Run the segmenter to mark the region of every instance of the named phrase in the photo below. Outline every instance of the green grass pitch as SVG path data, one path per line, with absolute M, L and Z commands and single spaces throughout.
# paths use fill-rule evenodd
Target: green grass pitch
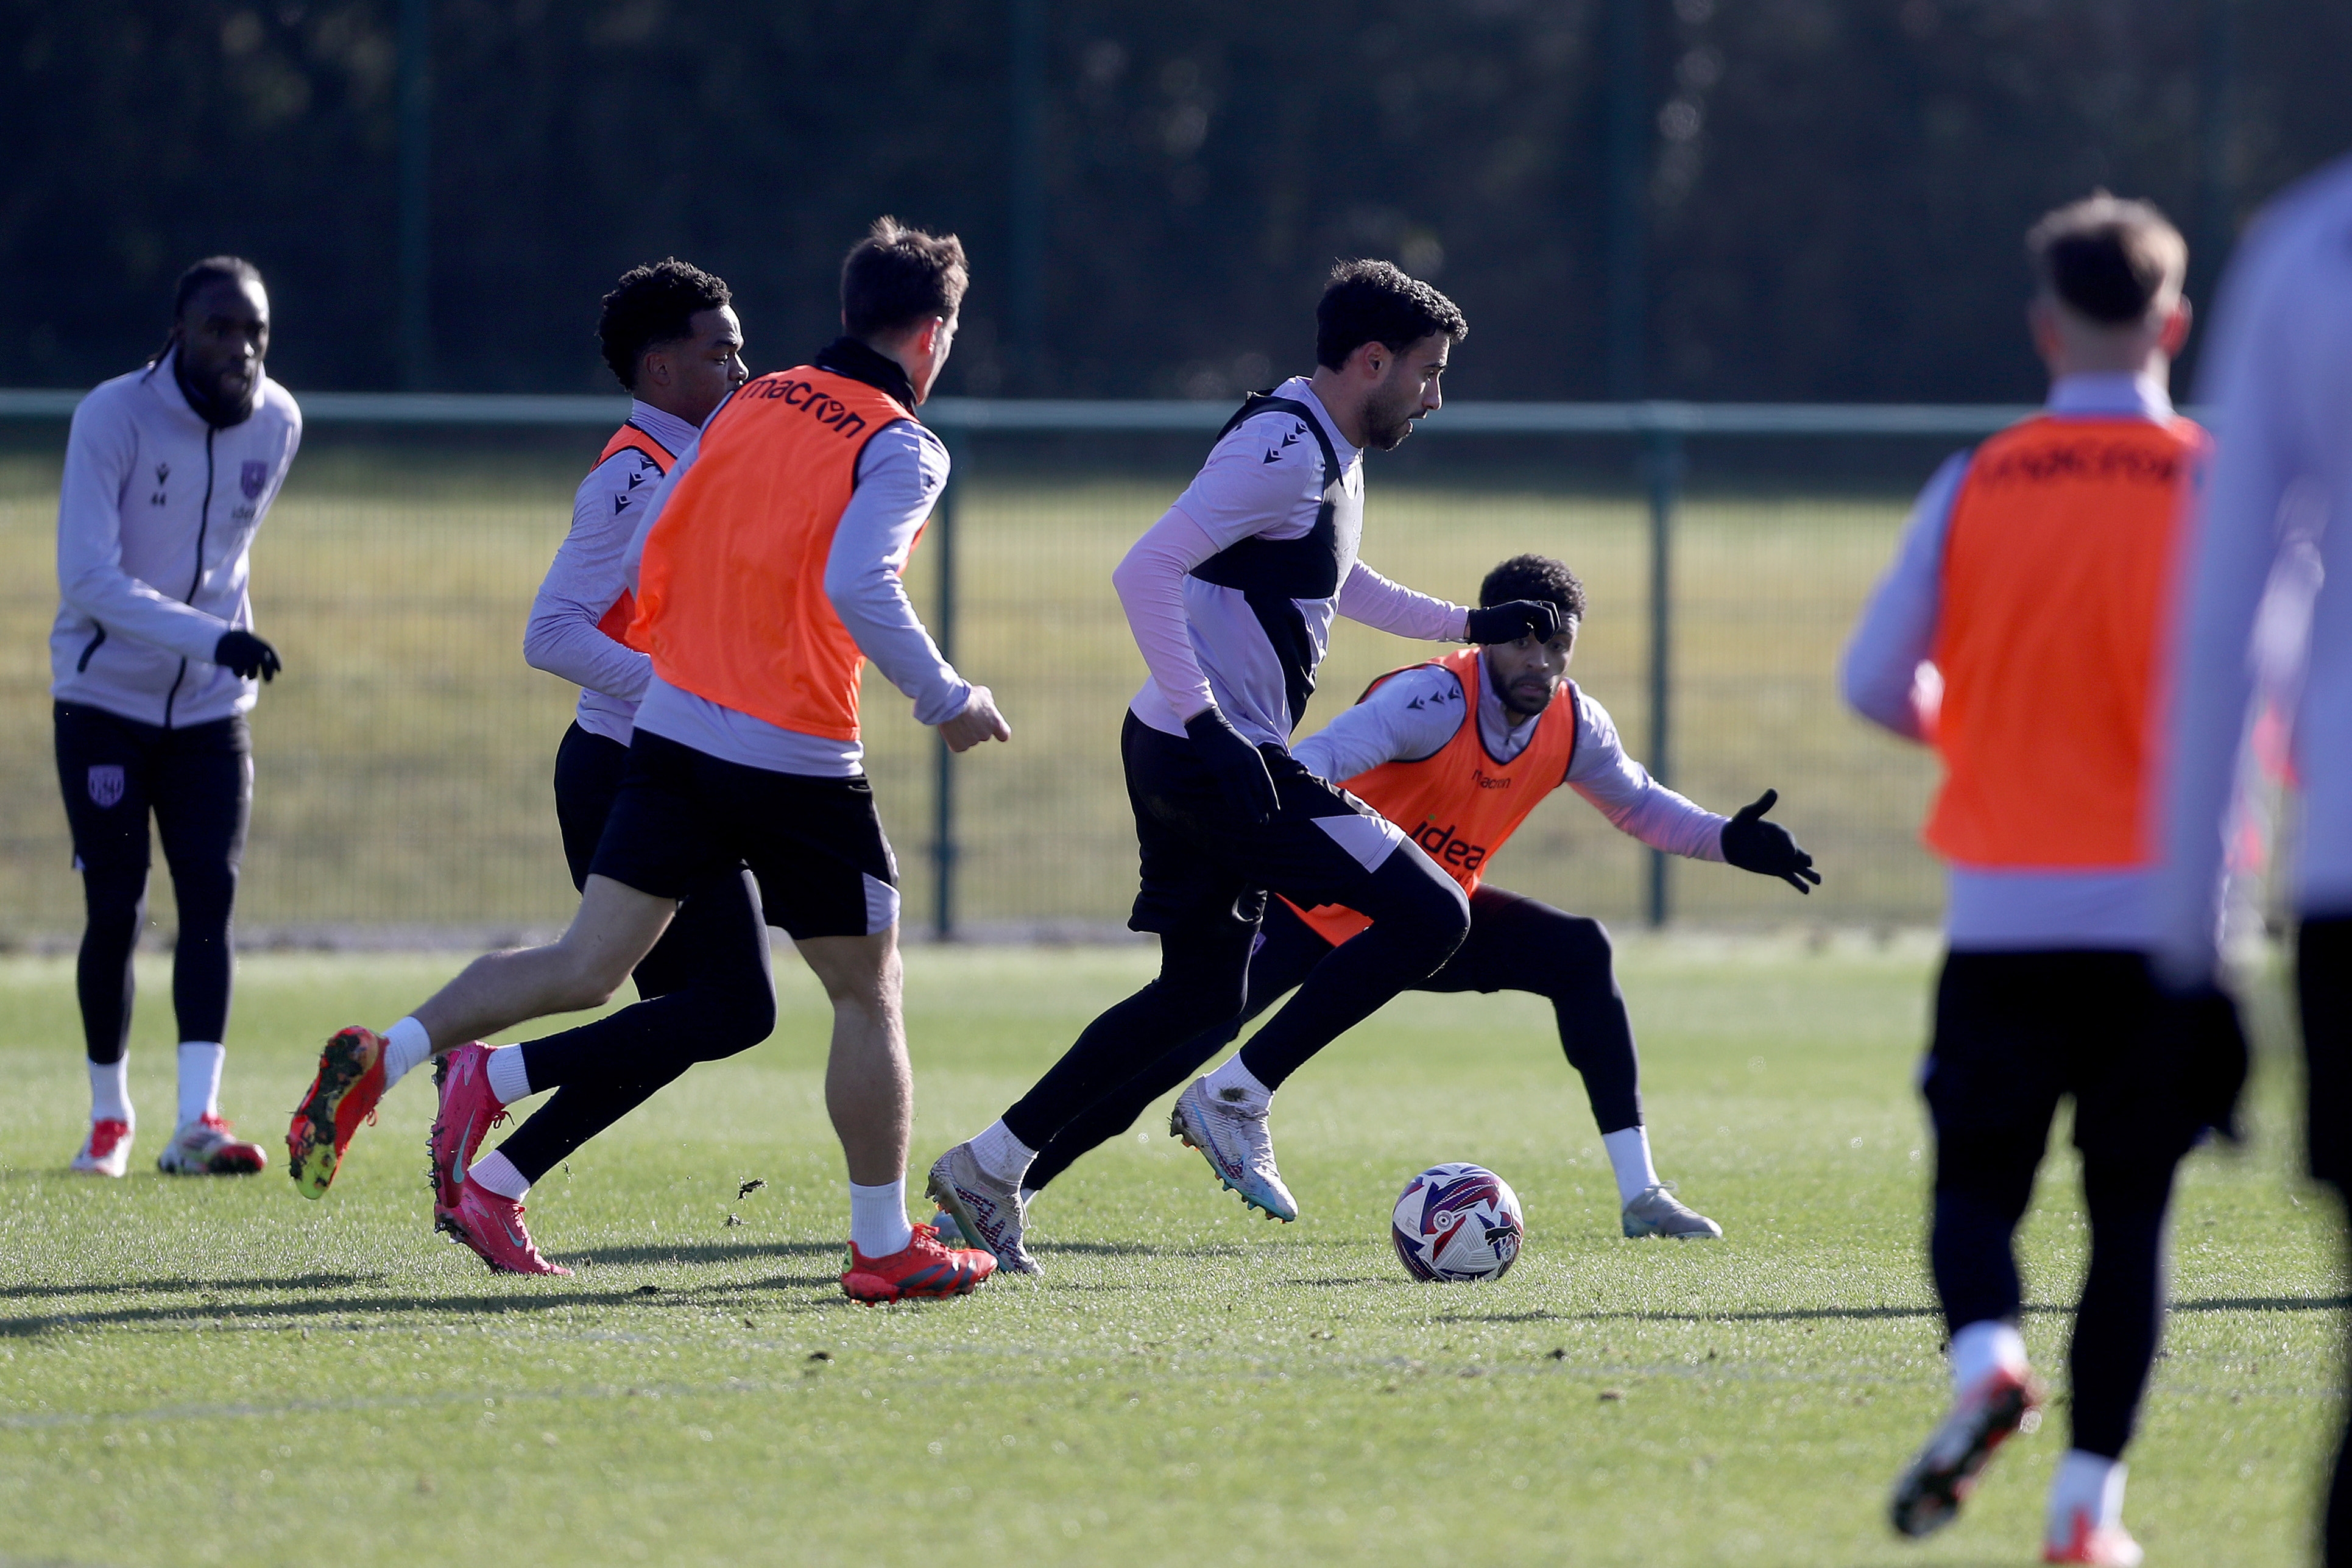
M 1662 1167 L 1729 1235 L 1715 1246 L 1625 1242 L 1591 1117 L 1533 999 L 1405 997 L 1285 1089 L 1274 1126 L 1305 1217 L 1288 1228 L 1253 1220 L 1153 1121 L 1076 1170 L 1036 1213 L 1044 1278 L 993 1282 L 972 1300 L 866 1310 L 837 1293 L 845 1201 L 819 1093 L 823 1004 L 803 970 L 780 954 L 782 1025 L 761 1050 L 696 1072 L 541 1185 L 530 1210 L 542 1246 L 580 1270 L 565 1281 L 496 1279 L 427 1231 L 421 1146 L 432 1097 L 422 1078 L 396 1090 L 324 1203 L 305 1204 L 284 1178 L 176 1182 L 152 1172 L 171 1097 L 164 975 L 148 973 L 132 1081 L 146 1119 L 131 1179 L 104 1185 L 62 1173 L 86 1103 L 66 963 L 16 958 L 0 965 L 0 1562 L 14 1563 L 1161 1563 L 1997 1564 L 2036 1560 L 2042 1486 L 2064 1443 L 2063 1414 L 2006 1451 L 1958 1524 L 1924 1545 L 1895 1541 L 1881 1518 L 1886 1484 L 1940 1409 L 1944 1377 L 1920 1252 L 1923 1127 L 1909 1089 L 1931 956 L 1923 944 L 1630 942 L 1622 966 L 1643 1043 L 1650 1118 Z M 2134 1461 L 2128 1517 L 2158 1565 L 2300 1563 L 2336 1397 L 2342 1288 L 2326 1207 L 2290 1178 L 2288 1070 L 2273 1048 L 2263 1064 L 2254 1152 L 2195 1158 L 2178 1210 L 2171 1322 Z M 920 1162 L 995 1114 L 1099 1007 L 1146 973 L 1150 950 L 915 950 L 908 962 Z M 455 966 L 446 959 L 265 956 L 244 965 L 226 1109 L 271 1143 L 329 1027 L 391 1018 Z M 1410 1173 L 1444 1158 L 1490 1163 L 1523 1195 L 1531 1236 L 1517 1270 L 1487 1288 L 1411 1285 L 1386 1246 L 1387 1209 Z M 2031 1346 L 2055 1375 L 2084 1247 L 2070 1158 L 2053 1155 L 2028 1234 Z

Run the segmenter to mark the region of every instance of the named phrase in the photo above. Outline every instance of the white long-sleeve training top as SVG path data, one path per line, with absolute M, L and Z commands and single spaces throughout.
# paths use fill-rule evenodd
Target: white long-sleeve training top
M 1243 422 L 1217 442 L 1199 474 L 1165 515 L 1140 537 L 1112 575 L 1150 676 L 1130 706 L 1138 720 L 1168 734 L 1183 735 L 1185 721 L 1214 705 L 1251 742 L 1286 746 L 1301 714 L 1290 712 L 1284 666 L 1245 592 L 1191 576 L 1192 570 L 1244 540 L 1295 541 L 1307 538 L 1318 525 L 1326 483 L 1320 446 L 1294 429 L 1295 416 L 1272 409 Z M 1359 560 L 1360 532 L 1343 521 L 1330 544 L 1337 557 L 1337 593 L 1328 599 L 1294 599 L 1311 668 L 1323 658 L 1335 614 L 1408 637 L 1458 642 L 1465 635 L 1467 608 L 1401 587 Z M 1313 411 L 1332 444 L 1343 485 L 1360 516 L 1362 451 L 1345 443 L 1305 377 L 1292 377 L 1275 393 Z
M 1433 755 L 1452 742 L 1467 716 L 1463 685 L 1453 670 L 1432 665 L 1397 674 L 1296 747 L 1293 754 L 1311 773 L 1339 783 L 1391 761 L 1418 761 Z M 1657 849 L 1701 860 L 1722 861 L 1721 833 L 1728 819 L 1700 807 L 1660 783 L 1626 752 L 1610 714 L 1588 694 L 1571 686 L 1577 738 L 1564 782 L 1622 831 Z M 1483 681 L 1478 703 L 1481 741 L 1496 762 L 1510 763 L 1531 742 L 1539 716 L 1515 721 L 1489 681 Z
M 835 530 L 824 580 L 828 600 L 864 655 L 913 703 L 917 721 L 934 726 L 962 714 L 974 689 L 945 659 L 909 601 L 900 578 L 919 531 L 936 505 L 950 473 L 950 455 L 939 437 L 915 421 L 897 420 L 877 430 L 860 453 L 853 494 Z M 722 759 L 774 772 L 814 776 L 855 777 L 862 771 L 862 744 L 779 727 L 684 690 L 649 673 L 635 726 Z M 646 536 L 696 457 L 684 454 L 639 518 L 625 558 L 626 584 L 634 589 Z
M 2224 818 L 2253 689 L 2249 646 L 2266 585 L 2288 552 L 2316 552 L 2323 577 L 2311 606 L 2299 698 L 2293 697 L 2293 753 L 2304 797 L 2294 898 L 2305 917 L 2352 916 L 2352 158 L 2340 159 L 2278 197 L 2242 240 L 2223 285 L 2200 391 L 2215 413 L 2219 447 L 2190 554 L 2176 656 L 2176 705 L 2167 755 L 2166 860 L 2156 898 L 2158 963 L 2182 981 L 2209 975 L 2215 961 Z
M 221 635 L 254 626 L 248 593 L 250 545 L 299 447 L 302 425 L 299 406 L 282 386 L 264 375 L 249 416 L 238 425 L 215 430 L 188 405 L 167 354 L 154 364 L 103 383 L 81 400 L 71 419 L 59 499 L 57 562 L 61 603 L 50 635 L 53 697 L 152 725 L 185 728 L 250 710 L 260 686 L 211 662 Z
M 526 662 L 582 687 L 576 717 L 581 729 L 626 746 L 632 736 L 635 715 L 652 673 L 650 658 L 605 634 L 599 623 L 627 589 L 626 557 L 640 513 L 664 478 L 658 466 L 643 452 L 628 447 L 604 460 L 583 479 L 576 492 L 572 524 L 531 605 L 523 640 Z M 633 400 L 629 420 L 680 461 L 690 452 L 699 427 L 641 401 Z
M 1845 701 L 1864 718 L 1916 742 L 1924 737 L 1925 715 L 1941 691 L 1930 660 L 1943 600 L 1943 570 L 1951 510 L 1973 454 L 1964 451 L 1945 461 L 1922 490 L 1901 537 L 1894 563 L 1871 597 L 1843 656 L 1840 682 Z M 1958 951 L 2011 951 L 2080 948 L 2147 950 L 2154 938 L 2151 870 L 2023 870 L 1951 864 L 1948 868 L 1947 942 Z M 2126 374 L 2060 376 L 2052 385 L 2046 408 L 2058 418 L 2169 420 L 2174 408 L 2162 384 Z

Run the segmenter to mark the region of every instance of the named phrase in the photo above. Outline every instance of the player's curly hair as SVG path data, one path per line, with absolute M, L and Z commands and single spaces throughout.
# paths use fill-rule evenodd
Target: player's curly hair
M 1579 577 L 1562 562 L 1535 553 L 1526 553 L 1507 559 L 1489 572 L 1480 585 L 1479 604 L 1483 608 L 1519 600 L 1536 600 L 1553 604 L 1564 619 L 1572 619 L 1581 624 L 1586 613 L 1586 592 Z
M 1414 279 L 1390 262 L 1358 258 L 1335 265 L 1317 309 L 1317 353 L 1318 365 L 1339 369 L 1355 349 L 1375 341 L 1395 352 L 1440 331 L 1457 343 L 1467 336 L 1466 319 L 1451 300 L 1427 283 Z
M 604 359 L 625 387 L 634 390 L 639 363 L 647 348 L 692 336 L 691 317 L 731 303 L 731 294 L 725 281 L 674 257 L 630 269 L 603 300 L 598 331 Z

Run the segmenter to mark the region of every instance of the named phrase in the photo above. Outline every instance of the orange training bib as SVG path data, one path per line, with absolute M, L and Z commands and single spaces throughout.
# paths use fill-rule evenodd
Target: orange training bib
M 606 442 L 597 460 L 597 468 L 620 452 L 631 450 L 641 452 L 665 477 L 675 464 L 675 457 L 649 434 L 633 423 L 625 423 Z M 630 647 L 628 633 L 635 614 L 635 598 L 625 587 L 598 622 L 598 631 Z
M 845 741 L 857 738 L 861 653 L 827 598 L 823 580 L 835 530 L 853 492 L 858 458 L 866 442 L 886 425 L 914 416 L 893 398 L 865 383 L 809 365 L 758 377 L 738 391 L 713 416 L 646 539 L 639 571 L 638 610 L 629 640 L 647 651 L 663 680 L 725 707 L 794 731 Z
M 1465 720 L 1448 744 L 1425 760 L 1387 762 L 1341 784 L 1399 826 L 1469 893 L 1476 890 L 1487 861 L 1544 797 L 1564 782 L 1574 755 L 1577 733 L 1575 687 L 1568 683 L 1538 721 L 1528 744 L 1508 763 L 1496 762 L 1485 745 L 1478 713 L 1486 674 L 1482 649 L 1471 647 L 1430 662 L 1454 672 L 1464 687 Z M 1327 905 L 1297 912 L 1335 946 L 1371 925 L 1370 919 L 1343 906 Z M 1383 675 L 1366 689 L 1365 699 L 1404 668 Z
M 2147 783 L 2154 750 L 2159 637 L 2173 584 L 2183 512 L 2210 441 L 2191 421 L 2056 419 L 2032 417 L 1987 441 L 1972 459 L 1951 508 L 1934 658 L 1945 688 L 1932 738 L 1948 769 L 1923 837 L 1946 859 L 1974 868 L 2060 868 L 2144 866 L 2153 855 Z

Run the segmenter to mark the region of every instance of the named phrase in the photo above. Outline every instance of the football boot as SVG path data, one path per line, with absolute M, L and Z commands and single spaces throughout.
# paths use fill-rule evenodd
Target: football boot
M 1297 1219 L 1297 1205 L 1276 1169 L 1265 1110 L 1255 1112 L 1215 1100 L 1204 1078 L 1196 1079 L 1176 1101 L 1171 1112 L 1170 1134 L 1201 1152 L 1225 1188 L 1236 1192 L 1247 1205 L 1264 1210 L 1271 1219 L 1288 1222 Z
M 167 1174 L 214 1175 L 257 1173 L 266 1168 L 267 1155 L 262 1147 L 236 1137 L 229 1123 L 220 1116 L 208 1114 L 179 1128 L 158 1157 L 157 1168 Z
M 852 1243 L 841 1284 L 845 1294 L 855 1300 L 876 1303 L 908 1299 L 933 1299 L 968 1294 L 997 1270 L 997 1260 L 988 1250 L 951 1247 L 930 1225 L 914 1225 L 908 1247 L 881 1258 L 869 1258 Z
M 109 1118 L 92 1121 L 82 1150 L 72 1159 L 69 1168 L 73 1172 L 118 1178 L 125 1176 L 132 1139 L 132 1127 L 127 1121 Z
M 290 1175 L 305 1197 L 320 1198 L 331 1184 L 349 1143 L 362 1121 L 372 1121 L 384 1089 L 384 1037 L 356 1025 L 339 1031 L 324 1046 L 314 1079 L 294 1114 L 288 1133 Z
M 929 1171 L 927 1191 L 940 1207 L 953 1215 L 963 1237 L 975 1242 L 992 1254 L 997 1268 L 1008 1273 L 1036 1274 L 1043 1270 L 1023 1244 L 1025 1215 L 1018 1186 L 997 1180 L 982 1169 L 967 1142 L 952 1148 L 938 1159 Z

